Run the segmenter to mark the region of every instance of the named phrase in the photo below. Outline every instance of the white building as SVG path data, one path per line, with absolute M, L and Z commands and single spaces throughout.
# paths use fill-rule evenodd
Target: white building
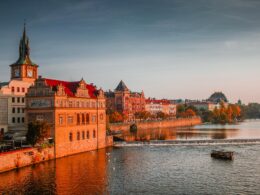
M 8 82 L 4 82 L 0 83 L 0 133 L 7 132 L 7 131 L 26 130 L 25 117 L 25 94 L 27 93 L 27 89 L 33 84 L 35 80 L 38 76 L 38 65 L 33 63 L 30 59 L 30 55 L 29 40 L 26 34 L 26 29 L 24 28 L 23 36 L 20 41 L 19 50 L 19 59 L 14 63 L 10 65 L 11 69 L 11 80 Z
M 162 112 L 169 115 L 176 115 L 176 104 L 171 104 L 169 100 L 161 99 L 163 100 L 149 99 L 151 98 L 147 99 L 146 100 L 145 110 L 151 113 L 152 114 L 157 114 L 158 112 Z

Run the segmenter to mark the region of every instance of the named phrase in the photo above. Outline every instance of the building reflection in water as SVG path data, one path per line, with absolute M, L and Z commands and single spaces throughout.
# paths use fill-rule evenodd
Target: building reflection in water
M 101 149 L 103 150 L 83 153 L 46 162 L 31 166 L 25 167 L 20 169 L 7 172 L 0 174 L 0 194 L 70 194 L 108 194 L 107 189 L 108 182 L 107 179 L 107 168 L 108 157 L 106 154 L 110 149 Z
M 145 129 L 138 129 L 137 133 L 136 134 L 132 134 L 128 132 L 124 132 L 122 136 L 122 138 L 126 141 L 139 141 L 160 140 L 176 140 L 197 139 L 220 139 L 235 138 L 238 133 L 238 129 L 195 129 L 191 127 L 185 127 L 181 128 L 167 128 Z

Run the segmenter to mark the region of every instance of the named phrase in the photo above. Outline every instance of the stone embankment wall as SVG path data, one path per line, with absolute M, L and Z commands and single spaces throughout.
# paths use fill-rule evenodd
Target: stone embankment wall
M 192 126 L 197 125 L 202 123 L 201 118 L 197 117 L 193 117 L 195 118 L 185 118 L 168 120 L 158 121 L 150 121 L 136 122 L 138 130 L 139 129 L 147 129 L 160 128 L 179 127 Z M 119 124 L 110 124 L 110 129 L 112 130 L 116 130 L 129 131 L 130 125 L 132 124 L 128 123 L 121 123 Z
M 0 173 L 6 171 L 30 165 L 49 160 L 54 158 L 54 147 L 49 147 L 47 148 L 41 149 L 33 148 L 29 148 L 18 150 L 8 152 L 0 153 Z

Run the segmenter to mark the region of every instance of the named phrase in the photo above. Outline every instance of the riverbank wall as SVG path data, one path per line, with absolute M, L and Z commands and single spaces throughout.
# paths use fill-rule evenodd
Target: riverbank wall
M 167 120 L 155 121 L 146 121 L 136 122 L 137 128 L 140 129 L 146 129 L 161 128 L 178 127 L 182 127 L 198 125 L 202 123 L 201 118 L 199 117 L 196 117 L 192 118 L 183 118 Z M 110 124 L 110 129 L 113 131 L 119 131 L 117 130 L 125 131 L 129 131 L 131 123 L 113 123 L 115 124 Z
M 54 151 L 54 147 L 52 146 L 53 147 L 48 147 L 43 149 L 41 148 L 25 148 L 23 149 L 6 152 L 0 153 L 0 173 L 14 169 L 19 168 L 26 166 L 31 165 L 45 161 L 50 160 L 55 158 Z
M 26 148 L 17 150 L 13 150 L 8 152 L 4 152 L 0 153 L 0 173 L 15 169 L 16 169 L 27 166 L 58 158 L 55 154 L 55 148 L 56 147 L 52 146 L 51 147 L 43 148 Z M 109 147 L 113 146 L 113 136 L 106 136 L 106 140 L 105 147 Z M 90 150 L 82 151 L 78 150 L 80 151 L 77 153 L 91 151 L 94 149 L 88 149 Z M 69 155 L 64 155 L 67 156 Z

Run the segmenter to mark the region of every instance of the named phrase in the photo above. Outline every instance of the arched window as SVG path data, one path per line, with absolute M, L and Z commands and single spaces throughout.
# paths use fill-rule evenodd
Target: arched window
M 87 135 L 86 136 L 88 140 L 89 138 L 89 131 L 87 131 Z
M 73 135 L 70 131 L 69 135 L 69 139 L 72 143 L 73 139 Z
M 89 114 L 87 112 L 86 117 L 86 124 L 89 124 Z
M 85 133 L 86 132 L 82 131 L 82 139 L 85 139 Z
M 93 130 L 93 138 L 96 138 L 96 132 L 97 131 Z
M 80 132 L 77 132 L 77 140 L 80 140 Z

